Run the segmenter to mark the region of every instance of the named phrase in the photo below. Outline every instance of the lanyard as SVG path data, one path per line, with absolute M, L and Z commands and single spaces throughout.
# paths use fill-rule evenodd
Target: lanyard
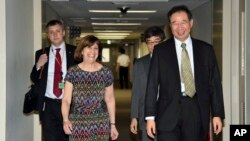
M 55 54 L 56 50 L 57 49 L 52 49 L 52 53 L 55 58 L 57 64 L 58 63 L 59 64 L 61 72 L 62 72 L 62 79 L 63 77 L 63 73 L 62 66 L 64 59 L 63 60 L 65 52 L 63 49 L 62 57 L 61 58 L 61 62 L 59 62 L 59 61 L 56 57 L 56 52 Z M 60 50 L 59 53 L 60 54 Z M 55 52 L 54 53 L 54 51 L 55 51 Z M 62 55 L 60 55 L 60 56 L 61 56 Z

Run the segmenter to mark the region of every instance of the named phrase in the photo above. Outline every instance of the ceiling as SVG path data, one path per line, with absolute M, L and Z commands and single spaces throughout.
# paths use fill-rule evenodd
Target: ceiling
M 183 4 L 187 5 L 191 10 L 205 3 L 210 0 L 42 0 L 43 4 L 43 10 L 47 8 L 44 7 L 49 7 L 58 14 L 65 23 L 70 26 L 77 26 L 81 28 L 81 34 L 94 34 L 100 38 L 104 39 L 110 34 L 106 32 L 117 32 L 120 34 L 112 33 L 115 36 L 109 36 L 107 37 L 111 39 L 116 37 L 125 36 L 126 39 L 134 39 L 139 38 L 145 29 L 150 26 L 156 25 L 160 26 L 164 26 L 167 22 L 167 13 L 170 8 L 176 5 Z M 97 13 L 93 13 L 89 10 L 116 10 L 115 13 L 103 13 L 105 12 Z M 157 12 L 151 13 L 131 13 L 140 10 L 154 10 Z M 136 25 L 93 25 L 96 24 L 101 24 L 99 23 L 116 24 L 120 23 L 125 24 L 138 24 Z M 43 13 L 47 11 L 45 10 Z

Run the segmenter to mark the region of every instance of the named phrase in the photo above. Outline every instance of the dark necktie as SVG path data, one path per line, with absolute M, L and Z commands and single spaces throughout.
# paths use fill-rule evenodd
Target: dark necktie
M 185 88 L 185 94 L 189 96 L 189 97 L 193 97 L 196 92 L 195 87 L 195 85 L 192 72 L 190 61 L 188 53 L 186 49 L 186 44 L 184 43 L 181 44 L 182 49 L 181 62 L 181 75 L 182 73 L 181 77 L 183 84 L 184 82 Z
M 59 84 L 62 80 L 62 76 L 61 61 L 61 57 L 59 51 L 60 51 L 60 47 L 59 49 L 56 49 L 55 61 L 54 72 L 54 80 L 53 89 L 53 93 L 54 93 L 56 97 L 60 97 L 61 93 L 62 95 L 62 90 L 59 88 Z

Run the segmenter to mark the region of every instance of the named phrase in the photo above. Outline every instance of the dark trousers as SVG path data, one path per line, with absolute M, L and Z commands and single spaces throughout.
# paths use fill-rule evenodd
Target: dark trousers
M 146 130 L 140 130 L 140 141 L 154 141 L 154 139 L 150 138 L 147 134 Z
M 123 89 L 125 85 L 125 88 L 128 88 L 128 67 L 121 67 L 120 65 L 119 72 L 119 78 L 120 88 Z
M 206 135 L 202 130 L 201 121 L 199 112 L 197 99 L 195 95 L 193 98 L 191 98 L 187 96 L 183 96 L 180 101 L 181 107 L 181 112 L 180 114 L 178 123 L 174 129 L 169 131 L 164 131 L 158 130 L 157 133 L 157 141 L 205 141 L 206 139 Z
M 44 110 L 41 114 L 41 120 L 43 137 L 44 141 L 68 141 L 68 136 L 64 133 L 63 126 L 63 122 L 61 110 L 61 100 L 55 100 L 47 98 L 45 98 L 45 105 Z

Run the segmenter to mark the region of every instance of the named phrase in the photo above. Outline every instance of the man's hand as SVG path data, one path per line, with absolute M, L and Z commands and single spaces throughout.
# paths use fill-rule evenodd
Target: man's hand
M 223 127 L 222 121 L 220 117 L 213 117 L 212 121 L 213 123 L 213 129 L 215 134 L 218 135 L 222 130 L 222 125 Z
M 156 126 L 155 121 L 150 119 L 151 120 L 147 120 L 147 123 L 146 128 L 148 136 L 151 136 L 149 137 L 154 138 L 156 133 Z
M 36 68 L 39 69 L 43 66 L 44 66 L 45 62 L 46 64 L 48 60 L 48 57 L 46 53 L 42 54 L 39 58 L 38 62 L 36 64 Z
M 138 132 L 138 128 L 137 130 L 138 123 L 136 118 L 132 118 L 130 125 L 130 130 L 133 134 L 137 134 Z

